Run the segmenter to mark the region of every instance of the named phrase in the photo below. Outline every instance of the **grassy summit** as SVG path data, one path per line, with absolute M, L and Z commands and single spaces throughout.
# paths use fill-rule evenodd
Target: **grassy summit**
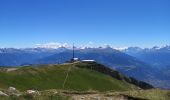
M 37 65 L 18 68 L 12 68 L 7 69 L 3 68 L 0 69 L 0 90 L 9 95 L 10 96 L 0 96 L 4 100 L 74 100 L 74 98 L 84 98 L 89 100 L 93 100 L 95 97 L 108 100 L 112 99 L 119 100 L 119 99 L 126 100 L 130 99 L 135 100 L 169 100 L 170 96 L 170 91 L 156 89 L 144 90 L 144 89 L 153 87 L 144 82 L 138 81 L 132 78 L 126 76 L 116 71 L 95 62 L 91 63 L 86 63 L 78 62 L 70 64 L 52 65 Z M 10 86 L 16 87 L 20 91 L 21 95 L 17 96 L 9 93 L 7 88 Z M 25 91 L 29 89 L 38 90 L 41 95 L 32 94 L 34 95 L 27 94 Z M 138 87 L 145 88 L 140 90 Z
M 68 90 L 85 91 L 89 90 L 104 91 L 121 91 L 130 90 L 134 88 L 135 86 L 130 84 L 125 81 L 119 80 L 97 70 L 93 69 L 93 67 L 97 66 L 97 62 L 96 64 L 80 63 L 81 62 L 72 64 L 52 65 L 40 65 L 32 67 L 31 66 L 19 68 L 17 70 L 7 71 L 1 71 L 0 74 L 0 88 L 7 88 L 11 86 L 15 87 L 20 90 L 35 89 L 39 90 L 58 89 Z M 88 67 L 91 66 L 91 69 Z

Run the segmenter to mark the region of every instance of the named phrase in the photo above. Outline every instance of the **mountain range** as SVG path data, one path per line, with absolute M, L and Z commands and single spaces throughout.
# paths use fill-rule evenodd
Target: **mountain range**
M 138 47 L 130 47 L 125 49 L 117 50 L 108 46 L 104 47 L 94 48 L 87 47 L 89 48 L 75 48 L 75 57 L 77 57 L 83 60 L 86 59 L 92 59 L 99 63 L 104 64 L 108 66 L 113 69 L 117 70 L 124 74 L 149 83 L 155 86 L 155 87 L 166 88 L 166 89 L 170 88 L 170 85 L 167 83 L 170 83 L 170 63 L 168 62 L 170 59 L 170 46 L 160 47 L 147 48 L 143 49 Z M 0 66 L 6 66 L 10 67 L 17 66 L 21 66 L 36 64 L 56 64 L 56 63 L 60 64 L 65 62 L 72 58 L 72 51 L 70 48 L 60 47 L 55 49 L 51 48 L 30 48 L 22 49 L 8 48 L 4 48 L 0 49 Z
M 155 46 L 155 47 L 149 49 L 147 48 L 143 49 L 138 47 L 130 47 L 126 49 L 123 50 L 122 52 L 123 52 L 140 60 L 141 61 L 142 61 L 148 64 L 153 68 L 158 71 L 156 78 L 156 80 L 151 80 L 153 84 L 157 85 L 159 87 L 166 88 L 170 88 L 169 84 L 170 82 L 170 46 L 159 47 Z

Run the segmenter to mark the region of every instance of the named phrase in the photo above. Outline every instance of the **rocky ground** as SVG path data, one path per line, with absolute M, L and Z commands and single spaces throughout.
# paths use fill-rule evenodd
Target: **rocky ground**
M 106 93 L 101 93 L 94 91 L 81 92 L 73 91 L 56 90 L 55 89 L 51 90 L 41 91 L 33 90 L 29 90 L 22 92 L 21 92 L 14 87 L 10 87 L 6 90 L 1 90 L 0 93 L 1 100 L 3 97 L 3 100 L 15 100 L 13 99 L 22 100 L 35 100 L 33 99 L 38 100 L 36 99 L 41 100 L 54 100 L 58 99 L 65 100 L 63 99 L 68 100 L 66 99 L 71 100 L 144 100 L 146 99 L 135 98 L 125 95 L 117 93 L 116 95 L 116 93 L 111 95 Z
M 153 90 L 141 90 L 135 91 L 117 92 L 106 92 L 104 93 L 95 91 L 91 91 L 81 92 L 76 91 L 58 90 L 54 89 L 42 91 L 34 90 L 30 90 L 22 91 L 22 92 L 18 90 L 14 87 L 9 87 L 8 89 L 4 90 L 5 89 L 0 89 L 0 100 L 170 100 L 170 91 L 166 90 L 161 90 L 157 89 Z
M 102 94 L 88 94 L 84 95 L 76 95 L 72 96 L 73 100 L 148 100 L 146 99 L 132 97 L 125 95 L 119 95 L 109 96 Z

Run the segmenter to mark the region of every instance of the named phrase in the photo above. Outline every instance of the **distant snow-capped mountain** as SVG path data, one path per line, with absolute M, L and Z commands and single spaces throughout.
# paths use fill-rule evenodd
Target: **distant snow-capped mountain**
M 149 64 L 149 65 L 153 66 L 154 70 L 156 69 L 158 73 L 157 74 L 157 79 L 155 80 L 150 80 L 154 83 L 155 83 L 159 82 L 158 87 L 166 88 L 170 88 L 170 85 L 167 84 L 170 82 L 170 75 L 169 71 L 170 67 L 170 46 L 166 45 L 168 46 L 162 46 L 160 47 L 156 46 L 152 48 L 144 48 L 134 47 L 130 47 L 126 49 L 125 49 L 121 51 L 140 60 L 141 61 L 142 61 Z
M 168 46 L 164 46 L 160 47 L 156 46 L 152 48 L 148 48 L 142 49 L 138 47 L 130 47 L 122 51 L 125 53 L 132 56 L 137 58 L 142 61 L 147 63 L 153 66 L 162 68 L 163 67 L 170 66 L 170 46 L 166 45 Z
M 23 49 L 9 48 L 1 48 L 0 51 L 0 66 L 19 66 L 21 65 L 30 63 L 34 61 L 34 60 L 41 59 L 45 57 L 50 56 L 54 54 L 62 52 L 68 49 L 66 48 L 61 47 L 61 48 L 54 49 L 50 48 L 23 48 L 25 49 L 21 48 Z
M 170 50 L 170 46 L 168 45 L 164 46 L 155 46 L 151 48 L 147 48 L 133 47 L 128 47 L 122 50 L 123 51 L 132 51 L 136 52 L 145 51 L 155 51 L 153 50 L 158 51 L 162 50 L 169 51 Z
M 52 49 L 65 48 L 70 48 L 70 47 L 67 43 L 63 43 L 53 42 L 49 42 L 51 43 L 40 44 L 36 44 L 36 46 L 34 47 L 39 48 L 47 48 Z

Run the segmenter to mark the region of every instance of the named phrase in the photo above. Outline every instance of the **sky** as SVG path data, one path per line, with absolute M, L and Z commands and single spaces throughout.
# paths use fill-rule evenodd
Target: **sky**
M 85 45 L 89 43 L 92 43 L 97 46 L 98 45 L 108 44 L 114 47 L 126 47 L 130 46 L 149 47 L 155 46 L 170 45 L 170 0 L 0 0 L 0 47 L 13 47 L 20 48 L 33 47 L 37 44 L 46 44 L 55 42 L 72 44 L 73 43 L 76 45 Z

